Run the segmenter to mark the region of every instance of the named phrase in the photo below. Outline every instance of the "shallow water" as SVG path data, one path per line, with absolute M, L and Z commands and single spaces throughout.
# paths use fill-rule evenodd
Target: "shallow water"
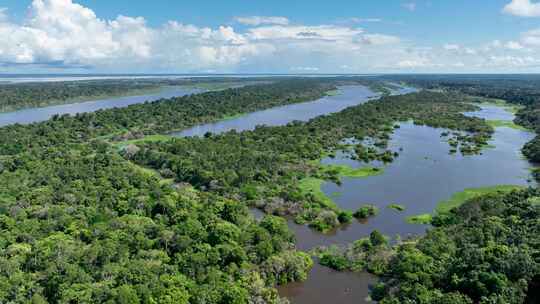
M 88 112 L 94 112 L 98 110 L 105 109 L 125 107 L 134 104 L 154 101 L 165 98 L 176 97 L 203 92 L 202 90 L 193 88 L 181 87 L 167 87 L 155 93 L 136 96 L 131 96 L 108 98 L 84 102 L 27 109 L 12 112 L 0 113 L 0 127 L 16 123 L 25 124 L 36 122 L 44 121 L 56 114 L 72 114 Z
M 379 95 L 370 91 L 367 87 L 355 85 L 338 87 L 340 94 L 332 96 L 327 96 L 314 101 L 300 103 L 282 106 L 247 114 L 238 118 L 200 125 L 195 127 L 178 132 L 172 133 L 171 135 L 180 137 L 195 136 L 202 136 L 208 132 L 216 134 L 234 130 L 238 131 L 253 130 L 257 125 L 278 126 L 285 125 L 293 121 L 306 121 L 315 117 L 322 115 L 338 112 L 348 107 L 360 104 L 379 96 Z M 397 92 L 398 95 L 415 91 L 411 88 L 404 88 Z

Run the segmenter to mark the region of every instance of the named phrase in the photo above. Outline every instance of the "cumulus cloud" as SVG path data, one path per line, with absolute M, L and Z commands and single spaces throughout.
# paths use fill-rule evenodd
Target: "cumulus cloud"
M 382 45 L 393 44 L 397 44 L 401 41 L 398 37 L 389 35 L 377 34 L 364 34 L 361 39 L 364 43 L 372 45 Z
M 252 26 L 256 26 L 266 24 L 286 25 L 290 24 L 288 18 L 284 17 L 274 16 L 250 16 L 246 17 L 236 17 L 235 20 L 239 23 L 246 25 Z
M 531 2 L 531 0 L 513 0 L 503 8 L 503 12 L 509 14 L 517 16 L 526 17 L 536 17 L 540 16 L 540 3 L 535 2 Z
M 102 70 L 130 70 L 137 69 L 157 71 L 237 71 L 243 69 L 255 69 L 265 66 L 272 70 L 290 70 L 289 66 L 312 67 L 314 62 L 327 68 L 343 65 L 345 59 L 361 62 L 370 56 L 381 53 L 373 48 L 380 46 L 400 43 L 400 39 L 394 36 L 367 32 L 362 28 L 333 25 L 290 25 L 288 18 L 255 16 L 235 18 L 249 27 L 242 32 L 236 31 L 232 26 L 200 27 L 172 20 L 159 27 L 150 27 L 143 17 L 119 16 L 112 20 L 100 19 L 91 9 L 68 0 L 33 0 L 26 19 L 20 24 L 9 22 L 4 9 L 0 11 L 0 34 L 3 38 L 0 42 L 0 65 L 42 65 L 69 67 L 89 67 Z M 366 67 L 364 63 L 356 65 Z
M 92 10 L 70 0 L 33 0 L 25 19 L 17 23 L 9 20 L 7 9 L 0 9 L 0 66 L 19 72 L 26 67 L 47 70 L 61 68 L 81 69 L 86 68 L 102 72 L 271 72 L 279 73 L 291 71 L 301 73 L 315 72 L 328 73 L 339 72 L 358 73 L 412 71 L 433 72 L 452 71 L 467 72 L 493 69 L 537 67 L 540 56 L 540 29 L 525 32 L 511 41 L 493 41 L 479 46 L 448 43 L 441 47 L 416 45 L 411 41 L 392 35 L 372 32 L 367 28 L 355 26 L 362 22 L 378 22 L 379 19 L 355 19 L 347 23 L 304 25 L 290 22 L 286 17 L 242 17 L 240 30 L 233 25 L 213 27 L 197 26 L 176 21 L 169 21 L 160 26 L 150 26 L 143 17 L 119 16 L 110 20 L 101 18 Z
M 134 66 L 150 68 L 157 66 L 164 69 L 194 70 L 212 68 L 228 68 L 243 62 L 246 57 L 258 55 L 272 50 L 271 46 L 258 43 L 250 43 L 243 35 L 238 33 L 231 27 L 222 26 L 216 29 L 186 25 L 172 21 L 158 28 L 149 27 L 143 17 L 118 16 L 115 20 L 105 20 L 98 18 L 92 10 L 69 0 L 34 0 L 29 10 L 28 18 L 21 24 L 9 23 L 5 17 L 0 18 L 0 34 L 3 38 L 0 42 L 0 64 L 44 64 L 80 67 L 81 66 L 93 66 L 126 69 Z
M 540 29 L 535 29 L 528 31 L 521 34 L 521 42 L 526 45 L 528 46 L 535 47 L 539 47 L 540 45 Z

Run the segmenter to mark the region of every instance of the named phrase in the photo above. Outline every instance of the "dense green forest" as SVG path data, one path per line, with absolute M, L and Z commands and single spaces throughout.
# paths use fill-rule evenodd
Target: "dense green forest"
M 18 125 L 0 128 L 3 140 L 0 161 L 0 302 L 21 303 L 281 303 L 274 287 L 278 284 L 305 279 L 312 262 L 309 255 L 295 250 L 293 239 L 284 219 L 270 215 L 257 222 L 249 213 L 245 203 L 212 192 L 200 191 L 186 185 L 171 184 L 153 172 L 134 165 L 120 156 L 117 149 L 107 141 L 116 131 L 138 126 L 137 130 L 163 130 L 168 127 L 190 126 L 195 122 L 217 120 L 227 113 L 236 113 L 317 98 L 333 87 L 331 83 L 307 80 L 293 80 L 283 83 L 233 89 L 82 115 L 57 117 L 49 121 L 26 126 Z M 174 123 L 156 118 L 164 116 L 178 119 Z
M 294 250 L 293 239 L 284 219 L 269 216 L 258 222 L 249 216 L 247 207 L 243 203 L 209 193 L 186 189 L 179 191 L 155 176 L 128 163 L 106 144 L 93 146 L 83 145 L 70 149 L 56 147 L 37 152 L 25 152 L 2 164 L 0 212 L 0 303 L 156 303 L 216 303 L 279 302 L 273 285 L 304 279 L 312 261 L 306 254 Z
M 261 78 L 256 81 L 236 78 L 213 78 L 195 79 L 191 78 L 173 79 L 147 78 L 149 79 L 117 79 L 74 81 L 44 82 L 39 82 L 4 84 L 0 84 L 0 112 L 5 112 L 18 110 L 26 108 L 42 107 L 52 105 L 71 103 L 103 98 L 121 96 L 130 96 L 150 93 L 159 91 L 160 88 L 172 86 L 177 86 L 192 87 L 211 90 L 216 89 L 223 89 L 236 86 L 240 84 L 260 83 L 269 82 L 270 79 Z
M 374 159 L 390 162 L 401 153 L 387 147 L 391 134 L 404 120 L 441 129 L 442 140 L 448 140 L 450 153 L 479 154 L 493 133 L 493 129 L 485 120 L 461 114 L 475 109 L 460 93 L 424 91 L 400 96 L 386 96 L 336 113 L 278 127 L 258 127 L 254 130 L 183 138 L 147 137 L 242 113 L 319 98 L 339 84 L 361 83 L 388 95 L 389 87 L 374 80 L 321 78 L 317 79 L 291 79 L 176 98 L 71 116 L 57 116 L 46 122 L 0 127 L 0 303 L 282 303 L 275 286 L 305 279 L 313 263 L 309 254 L 297 250 L 285 218 L 289 217 L 323 231 L 353 220 L 353 215 L 300 186 L 305 179 L 338 180 L 344 173 L 343 168 L 321 165 L 320 159 L 344 149 L 352 151 L 352 157 L 368 162 Z M 424 238 L 393 247 L 381 233 L 375 232 L 349 249 L 362 260 L 344 259 L 338 247 L 332 252 L 319 252 L 323 264 L 339 269 L 366 270 L 383 275 L 383 282 L 374 288 L 373 297 L 387 303 L 449 303 L 462 303 L 505 303 L 505 299 L 524 299 L 528 285 L 538 281 L 538 194 L 535 189 L 506 196 L 495 196 L 470 203 L 448 215 L 434 219 L 437 227 Z M 250 215 L 249 207 L 261 208 L 268 214 L 258 221 Z

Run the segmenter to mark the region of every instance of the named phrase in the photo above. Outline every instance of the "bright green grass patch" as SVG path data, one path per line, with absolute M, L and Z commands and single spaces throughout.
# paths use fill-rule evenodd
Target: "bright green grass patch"
M 487 120 L 488 125 L 489 125 L 495 128 L 500 127 L 506 127 L 524 131 L 528 131 L 528 129 L 522 126 L 516 124 L 512 121 L 502 120 Z
M 220 119 L 223 121 L 236 119 L 242 117 L 246 115 L 246 113 L 237 113 L 239 114 L 230 115 L 226 115 Z
M 325 92 L 326 96 L 334 96 L 339 95 L 342 93 L 337 89 L 333 90 L 331 90 L 326 92 L 326 94 Z
M 509 185 L 497 185 L 497 186 L 477 188 L 468 188 L 461 192 L 456 193 L 449 199 L 438 203 L 436 209 L 436 213 L 444 213 L 448 212 L 452 209 L 458 207 L 468 200 L 479 196 L 491 193 L 502 192 L 509 192 L 525 188 L 521 186 Z
M 149 135 L 145 136 L 142 138 L 124 141 L 118 142 L 114 144 L 117 148 L 121 149 L 126 146 L 130 144 L 144 143 L 147 142 L 156 142 L 167 141 L 173 139 L 174 137 L 172 136 L 160 134 L 156 134 L 154 135 Z
M 509 103 L 504 100 L 500 99 L 491 98 L 479 97 L 473 97 L 483 105 L 496 106 L 504 108 L 507 112 L 514 114 L 524 106 Z
M 325 182 L 323 179 L 313 178 L 306 178 L 299 181 L 298 188 L 304 193 L 308 193 L 312 194 L 312 195 L 326 206 L 332 209 L 339 209 L 336 205 L 321 189 L 322 184 Z
M 430 224 L 432 220 L 432 215 L 427 213 L 423 214 L 421 214 L 413 216 L 410 216 L 406 218 L 406 221 L 411 224 Z
M 540 206 L 540 197 L 532 197 L 527 200 L 527 201 L 533 205 L 534 206 Z
M 174 178 L 168 178 L 166 179 L 161 176 L 157 170 L 152 169 L 141 166 L 132 162 L 128 162 L 130 166 L 131 166 L 137 171 L 143 175 L 147 176 L 148 177 L 154 177 L 158 179 L 159 179 L 160 186 L 161 185 L 172 185 L 174 182 Z
M 387 206 L 388 208 L 393 209 L 397 211 L 404 211 L 406 209 L 405 206 L 398 204 L 391 204 Z
M 346 177 L 357 178 L 379 175 L 383 173 L 383 169 L 374 167 L 369 167 L 353 168 L 349 166 L 345 165 L 322 165 L 321 167 L 323 171 L 337 171 L 338 175 L 342 177 Z
M 443 214 L 448 212 L 454 208 L 458 207 L 470 199 L 480 196 L 492 193 L 501 192 L 510 192 L 514 190 L 518 190 L 526 188 L 522 186 L 510 185 L 498 185 L 496 186 L 477 188 L 468 188 L 461 192 L 454 193 L 450 199 L 444 201 L 440 201 L 437 205 L 435 212 L 437 214 Z M 407 217 L 406 222 L 413 224 L 430 224 L 432 219 L 432 214 L 424 213 L 426 214 L 421 214 Z

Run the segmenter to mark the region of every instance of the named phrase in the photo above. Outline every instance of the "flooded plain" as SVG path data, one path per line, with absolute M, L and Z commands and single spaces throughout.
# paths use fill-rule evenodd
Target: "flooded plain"
M 534 137 L 533 133 L 507 127 L 497 127 L 489 146 L 480 155 L 464 156 L 460 154 L 449 154 L 449 146 L 440 135 L 444 130 L 402 122 L 392 137 L 389 148 L 395 151 L 402 150 L 399 157 L 392 163 L 385 166 L 379 163 L 374 164 L 385 169 L 383 174 L 364 178 L 344 178 L 340 186 L 330 182 L 323 184 L 322 190 L 342 208 L 353 211 L 367 203 L 375 205 L 381 210 L 378 215 L 363 222 L 355 221 L 349 225 L 326 234 L 319 233 L 305 226 L 289 223 L 290 228 L 295 232 L 298 249 L 309 250 L 317 246 L 336 244 L 346 244 L 367 236 L 375 229 L 391 237 L 398 235 L 403 238 L 424 233 L 428 225 L 410 224 L 405 221 L 408 216 L 433 212 L 438 202 L 449 198 L 455 193 L 466 189 L 499 185 L 509 185 L 532 186 L 534 182 L 530 178 L 531 164 L 523 158 L 520 151 L 521 147 Z M 316 303 L 368 303 L 369 285 L 375 281 L 374 276 L 367 280 L 368 273 L 360 276 L 356 273 L 341 272 L 338 280 L 344 283 L 333 284 L 335 274 L 332 270 L 322 271 L 318 265 L 312 271 L 306 282 L 292 284 L 280 287 L 280 294 L 289 298 L 293 304 Z M 515 116 L 501 107 L 483 104 L 480 111 L 465 114 L 484 118 L 490 120 L 512 120 Z M 350 159 L 347 153 L 337 153 L 336 157 L 323 159 L 324 164 L 344 164 L 354 167 L 365 166 L 366 164 Z M 406 208 L 403 212 L 387 207 L 391 204 L 400 204 Z M 353 286 L 353 292 L 344 292 L 342 286 Z M 317 298 L 310 295 L 317 294 Z

